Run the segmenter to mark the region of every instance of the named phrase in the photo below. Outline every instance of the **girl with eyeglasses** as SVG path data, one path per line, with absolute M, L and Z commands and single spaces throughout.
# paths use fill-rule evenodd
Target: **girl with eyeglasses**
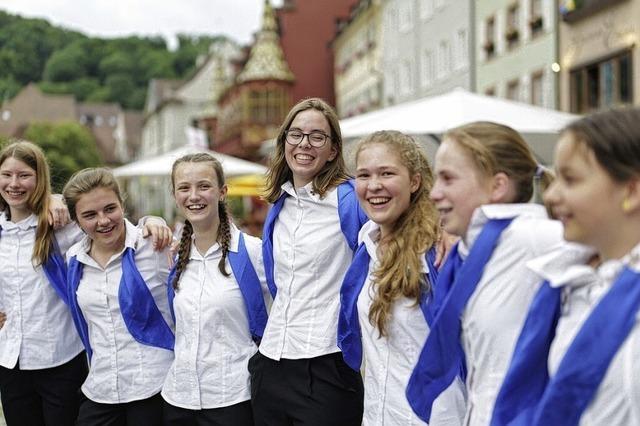
M 360 425 L 362 420 L 363 392 L 361 375 L 346 365 L 337 345 L 337 331 L 340 286 L 351 261 L 360 228 L 366 219 L 360 208 L 342 156 L 342 140 L 337 116 L 332 108 L 320 99 L 313 98 L 301 101 L 291 109 L 280 129 L 273 158 L 267 176 L 266 200 L 273 204 L 265 223 L 263 238 L 263 254 L 268 285 L 274 300 L 258 353 L 250 360 L 252 402 L 256 425 Z

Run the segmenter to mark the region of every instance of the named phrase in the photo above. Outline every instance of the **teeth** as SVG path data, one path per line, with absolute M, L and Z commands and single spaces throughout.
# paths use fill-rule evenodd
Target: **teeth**
M 200 210 L 206 207 L 202 204 L 195 204 L 193 205 L 187 206 L 187 209 L 190 210 Z
M 22 191 L 7 191 L 8 194 L 12 196 L 19 196 L 24 194 L 26 192 Z
M 374 198 L 370 198 L 369 200 L 369 203 L 374 204 L 383 204 L 389 201 L 390 199 L 391 198 L 383 197 L 378 197 Z
M 294 157 L 297 159 L 302 160 L 313 160 L 314 157 L 311 156 L 306 154 L 298 154 Z
M 102 233 L 107 233 L 112 231 L 115 227 L 116 226 L 113 226 L 107 229 L 99 230 L 98 230 L 95 232 Z

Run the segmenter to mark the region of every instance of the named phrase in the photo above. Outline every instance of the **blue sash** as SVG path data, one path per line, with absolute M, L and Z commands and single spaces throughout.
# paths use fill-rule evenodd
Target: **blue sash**
M 540 398 L 540 384 L 529 393 L 522 391 L 520 395 L 522 401 L 503 401 L 502 410 L 498 415 L 508 414 L 512 417 L 519 415 L 517 424 L 547 425 L 551 426 L 578 425 L 581 417 L 597 392 L 611 362 L 635 325 L 638 312 L 640 308 L 640 274 L 628 268 L 624 268 L 610 289 L 592 311 L 573 340 L 562 360 L 554 377 L 549 380 Z M 547 372 L 541 367 L 543 357 L 545 367 L 550 345 L 556 328 L 549 329 L 548 324 L 554 320 L 543 319 L 543 324 L 539 325 L 527 318 L 526 327 L 521 334 L 520 341 L 531 340 L 530 349 L 534 351 L 531 362 L 538 373 L 542 370 L 544 380 L 548 378 Z M 559 289 L 554 292 L 547 292 L 545 301 L 539 292 L 540 303 L 548 303 L 555 307 L 555 311 L 546 314 L 550 317 L 557 318 L 560 304 Z M 531 381 L 531 375 L 523 374 L 522 367 L 519 372 L 521 375 L 520 380 Z M 531 401 L 538 401 L 531 420 Z M 518 373 L 513 364 L 508 373 Z M 495 416 L 494 424 L 502 424 L 499 417 Z M 511 382 L 517 381 L 518 377 L 510 377 Z M 525 355 L 517 353 L 518 360 Z M 516 410 L 525 410 L 523 415 Z M 533 306 L 528 315 L 533 314 Z M 533 336 L 541 336 L 534 340 Z
M 358 237 L 359 231 L 363 224 L 368 220 L 365 214 L 359 205 L 355 191 L 353 180 L 349 180 L 342 183 L 337 187 L 338 211 L 341 229 L 349 246 L 354 253 L 357 249 L 358 245 Z M 284 202 L 288 194 L 285 191 L 276 202 L 275 202 L 269 211 L 264 224 L 263 233 L 262 251 L 267 283 L 271 295 L 275 299 L 277 288 L 274 278 L 273 235 L 276 220 L 284 204 Z
M 118 294 L 120 309 L 125 324 L 132 337 L 139 343 L 169 350 L 173 350 L 175 339 L 172 331 L 157 306 L 150 291 L 136 266 L 134 257 L 135 249 L 127 247 L 122 256 L 122 276 L 119 287 Z M 92 354 L 86 321 L 83 316 L 77 300 L 77 291 L 82 275 L 83 265 L 74 255 L 69 262 L 68 282 L 69 294 L 69 302 L 74 322 L 87 351 L 87 356 L 91 359 Z
M 542 285 L 532 302 L 525 322 L 514 351 L 510 365 L 495 403 L 491 426 L 518 425 L 526 426 L 531 424 L 534 412 L 548 382 L 549 378 L 547 365 L 550 346 L 555 336 L 556 327 L 560 315 L 561 289 L 556 287 L 551 287 L 546 280 Z
M 457 375 L 464 376 L 464 353 L 460 342 L 461 324 L 461 316 L 468 300 L 475 290 L 482 276 L 485 265 L 490 259 L 504 229 L 510 225 L 512 219 L 495 219 L 487 222 L 455 277 L 453 284 L 443 282 L 446 276 L 442 275 L 435 286 L 437 294 L 442 281 L 443 288 L 450 289 L 437 313 L 426 342 L 420 355 L 419 360 L 410 378 L 406 393 L 409 403 L 416 414 L 425 422 L 429 422 L 433 402 L 453 381 Z
M 345 362 L 354 370 L 359 371 L 362 361 L 362 340 L 357 308 L 357 301 L 368 275 L 370 257 L 363 242 L 358 248 L 351 265 L 346 274 L 341 287 L 341 305 L 338 322 L 338 346 L 342 351 Z M 436 281 L 438 272 L 435 266 L 435 249 L 431 248 L 426 255 L 429 272 L 429 280 L 433 288 Z M 433 318 L 429 308 L 429 294 L 422 292 L 420 306 L 426 321 L 430 325 Z
M 240 289 L 247 311 L 249 323 L 249 330 L 255 342 L 259 342 L 263 335 L 267 320 L 267 313 L 261 286 L 259 279 L 247 252 L 244 240 L 243 233 L 239 233 L 238 253 L 230 251 L 228 253 L 228 257 L 234 277 Z M 168 279 L 168 297 L 170 310 L 175 322 L 175 316 L 173 305 L 175 295 L 175 291 L 172 284 L 176 271 L 176 266 L 174 265 Z
M 53 235 L 51 243 L 51 247 L 49 255 L 44 263 L 42 264 L 43 270 L 50 284 L 61 299 L 68 305 L 66 283 L 66 279 L 67 269 L 65 261 L 62 255 L 58 243 Z M 2 227 L 0 227 L 0 236 L 2 231 Z

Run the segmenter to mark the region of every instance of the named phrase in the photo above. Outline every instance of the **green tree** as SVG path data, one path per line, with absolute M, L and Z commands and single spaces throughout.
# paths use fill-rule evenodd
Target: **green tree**
M 64 185 L 73 173 L 83 168 L 99 166 L 101 162 L 97 147 L 96 142 L 89 130 L 78 123 L 70 122 L 66 123 L 33 123 L 26 129 L 25 138 L 39 145 L 45 153 L 51 167 L 52 191 L 60 193 Z
M 44 80 L 52 82 L 67 82 L 86 77 L 87 71 L 85 61 L 87 57 L 85 51 L 80 44 L 74 43 L 60 50 L 54 51 L 46 63 L 43 74 Z

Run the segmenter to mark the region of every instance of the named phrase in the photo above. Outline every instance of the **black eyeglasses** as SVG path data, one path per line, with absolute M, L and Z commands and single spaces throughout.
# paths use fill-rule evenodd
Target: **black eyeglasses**
M 309 133 L 305 133 L 299 130 L 287 130 L 285 141 L 291 145 L 297 145 L 301 143 L 306 135 L 310 145 L 314 147 L 318 148 L 322 147 L 330 136 L 318 131 L 314 131 Z

